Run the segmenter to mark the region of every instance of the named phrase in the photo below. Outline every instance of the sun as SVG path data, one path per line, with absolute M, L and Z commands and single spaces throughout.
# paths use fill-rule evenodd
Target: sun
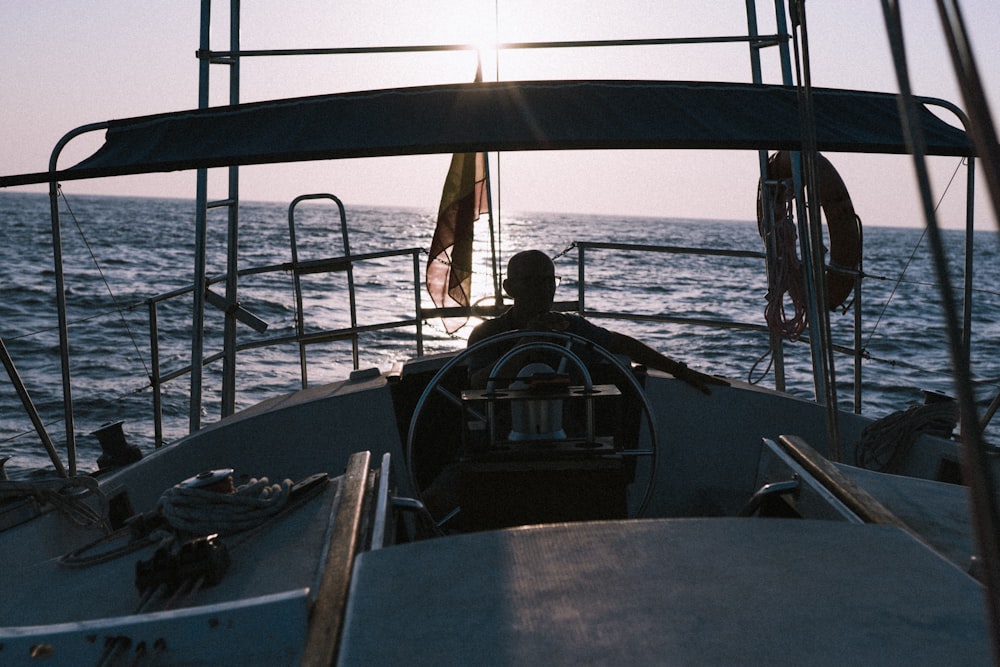
M 453 20 L 448 31 L 460 38 L 455 43 L 461 45 L 463 49 L 471 53 L 476 63 L 481 65 L 483 75 L 485 79 L 489 80 L 496 67 L 498 55 L 499 38 L 497 24 L 492 12 L 483 12 L 479 13 L 469 13 L 459 20 Z

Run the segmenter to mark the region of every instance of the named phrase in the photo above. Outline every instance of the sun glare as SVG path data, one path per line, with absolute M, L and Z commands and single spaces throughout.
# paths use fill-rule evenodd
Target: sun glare
M 484 80 L 493 80 L 498 56 L 498 43 L 495 38 L 495 34 L 491 31 L 490 35 L 480 37 L 469 43 L 469 45 L 476 57 L 476 61 L 481 68 L 482 75 Z
M 497 48 L 499 36 L 495 15 L 492 10 L 482 12 L 462 12 L 452 17 L 446 26 L 442 26 L 442 36 L 450 34 L 449 43 L 463 46 L 471 53 L 482 66 L 482 72 L 485 80 L 492 80 L 497 56 Z

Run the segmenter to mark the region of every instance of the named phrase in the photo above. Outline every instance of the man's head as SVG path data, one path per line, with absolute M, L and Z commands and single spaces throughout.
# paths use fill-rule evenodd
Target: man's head
M 515 299 L 515 306 L 522 316 L 530 316 L 548 312 L 552 308 L 556 285 L 553 262 L 545 253 L 537 250 L 530 250 L 517 253 L 508 262 L 507 277 L 504 281 L 503 286 L 506 292 Z

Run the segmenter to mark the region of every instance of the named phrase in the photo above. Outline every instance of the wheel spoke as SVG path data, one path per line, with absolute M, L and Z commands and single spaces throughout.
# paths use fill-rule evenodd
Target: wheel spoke
M 443 386 L 444 379 L 454 368 L 465 365 L 484 349 L 506 343 L 507 352 L 499 354 L 490 371 L 486 391 L 492 391 L 507 363 L 524 354 L 549 352 L 560 355 L 557 374 L 565 376 L 567 362 L 571 362 L 585 378 L 587 387 L 591 386 L 589 360 L 585 363 L 572 349 L 578 345 L 610 364 L 619 379 L 612 382 L 627 385 L 641 403 L 640 423 L 645 415 L 648 445 L 640 448 L 634 443 L 616 443 L 615 453 L 632 460 L 647 456 L 651 462 L 642 466 L 644 481 L 634 480 L 630 485 L 636 493 L 629 493 L 630 497 L 638 500 L 628 515 L 643 516 L 649 505 L 656 476 L 657 431 L 648 397 L 628 366 L 602 347 L 576 335 L 562 332 L 519 331 L 503 333 L 471 346 L 454 357 L 437 372 L 425 388 L 413 411 L 406 442 L 411 478 L 418 493 L 422 494 L 426 489 L 417 484 L 415 471 L 434 459 L 433 450 L 423 449 L 431 445 L 417 439 L 418 425 L 432 395 L 438 395 L 448 402 L 461 408 L 466 421 L 471 418 L 489 426 L 492 409 L 488 408 L 485 416 L 471 407 L 461 396 Z M 591 428 L 585 437 L 592 438 L 596 435 Z M 460 428 L 466 428 L 466 424 L 455 424 Z M 463 447 L 468 446 L 463 437 Z M 533 342 L 523 342 L 526 338 Z

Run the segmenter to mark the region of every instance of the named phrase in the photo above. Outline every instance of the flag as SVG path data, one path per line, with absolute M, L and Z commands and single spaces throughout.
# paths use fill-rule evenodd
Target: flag
M 426 286 L 436 307 L 466 307 L 470 305 L 474 224 L 483 212 L 489 212 L 490 205 L 487 193 L 487 166 L 485 152 L 457 153 L 453 155 L 442 193 L 435 232 L 431 244 L 425 278 Z M 459 329 L 467 323 L 469 317 L 459 318 L 441 318 L 446 330 L 449 334 Z M 477 51 L 477 65 L 474 83 L 482 82 L 482 65 Z
M 486 155 L 482 152 L 472 153 L 457 153 L 453 155 L 444 186 L 435 231 L 430 249 L 426 273 L 426 285 L 432 300 L 438 308 L 454 306 L 469 307 L 470 301 L 472 270 L 472 252 L 474 224 L 482 212 L 488 212 L 488 199 L 486 195 Z M 452 333 L 466 323 L 467 318 L 442 318 L 447 332 Z

